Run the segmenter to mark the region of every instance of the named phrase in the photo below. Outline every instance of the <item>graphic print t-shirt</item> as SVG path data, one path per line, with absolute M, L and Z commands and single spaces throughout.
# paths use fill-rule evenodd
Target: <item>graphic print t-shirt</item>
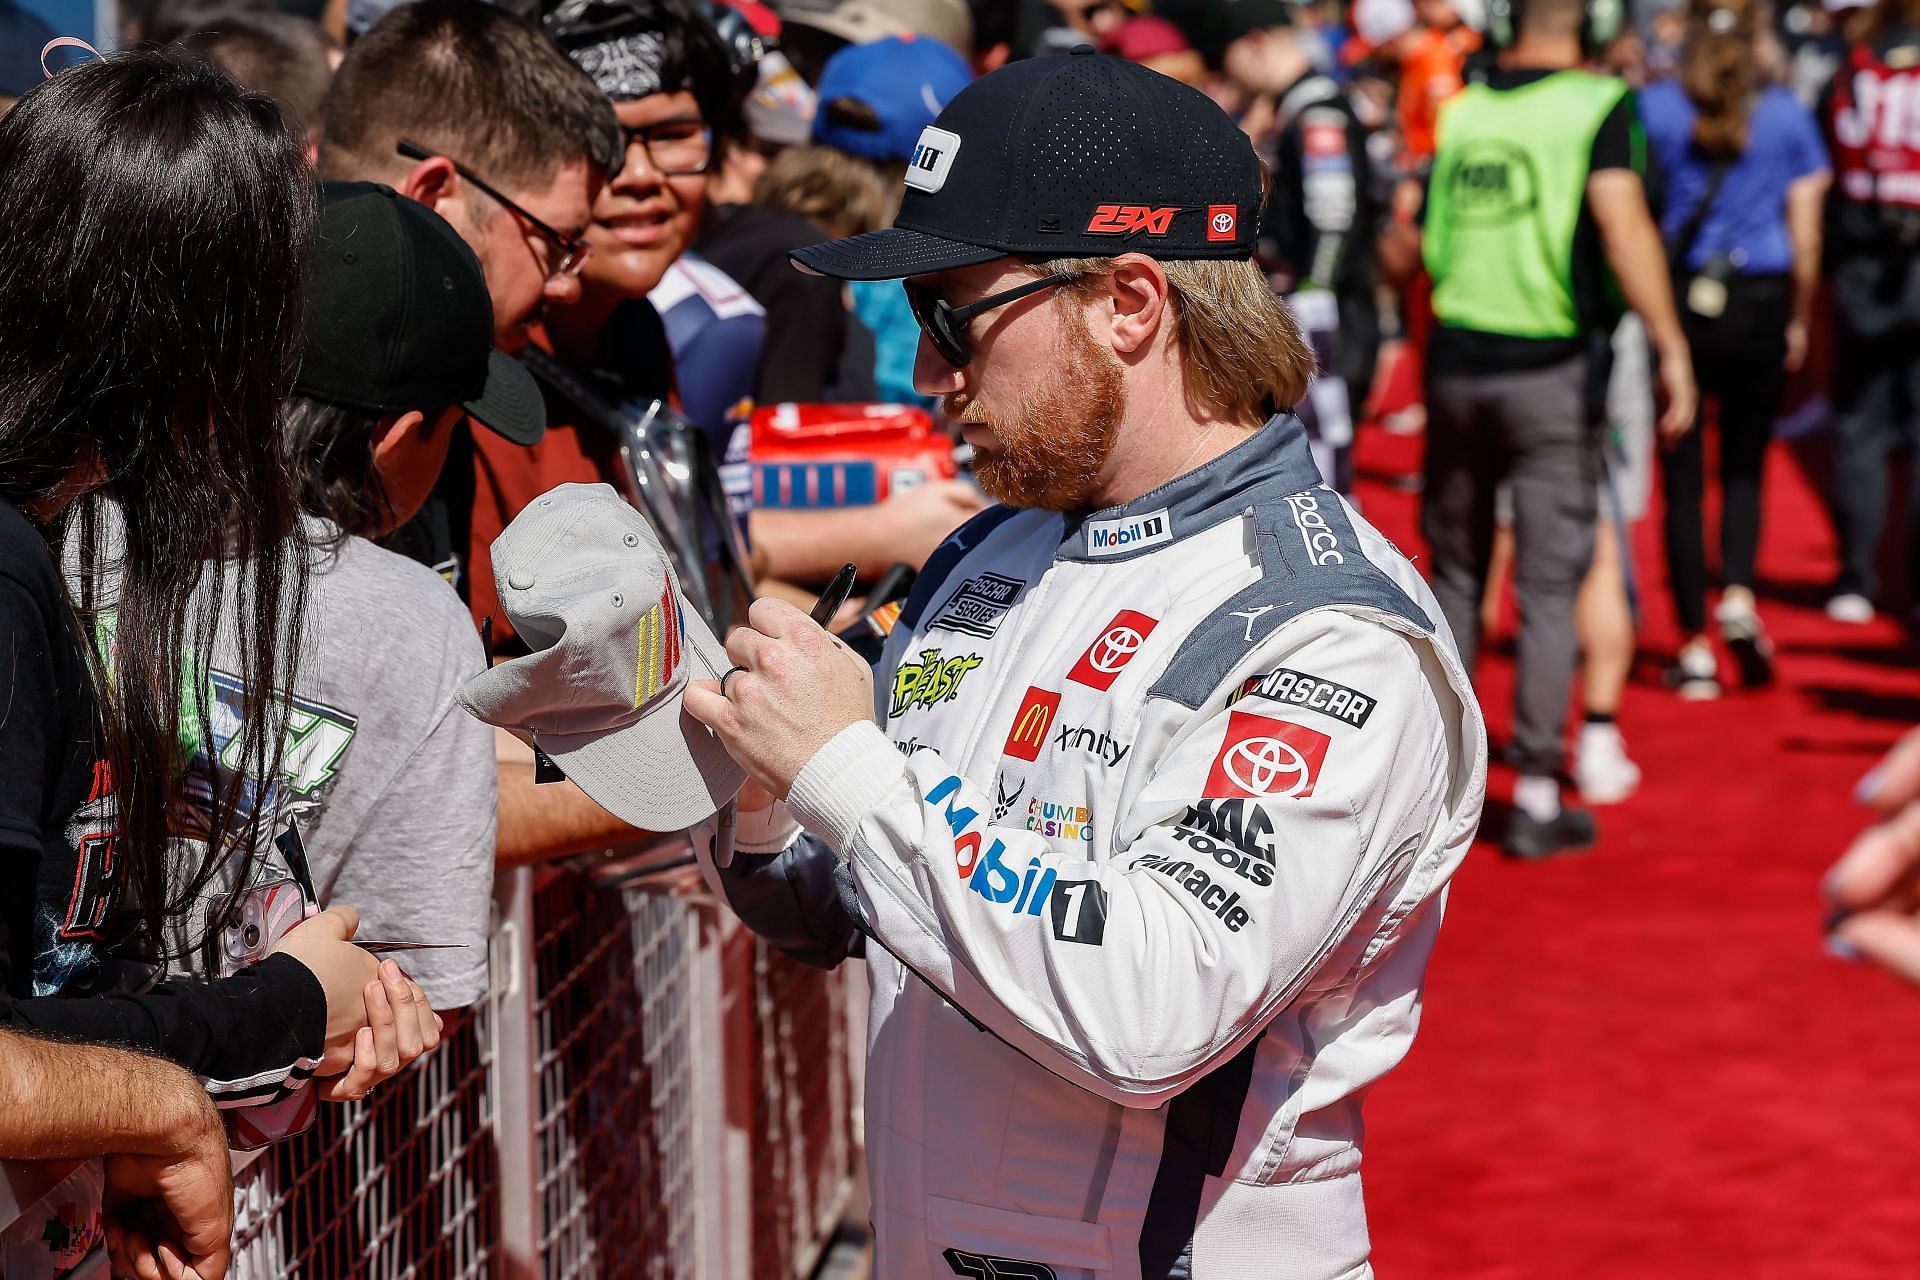
M 401 960 L 437 1009 L 464 1007 L 485 995 L 497 793 L 492 730 L 458 707 L 454 692 L 483 665 L 480 641 L 455 593 L 433 570 L 360 538 L 336 539 L 334 526 L 310 518 L 308 598 L 294 691 L 285 700 L 281 770 L 267 786 L 249 775 L 240 786 L 241 820 L 264 814 L 261 829 L 270 837 L 296 824 L 320 904 L 349 903 L 361 912 L 361 938 L 466 944 L 461 949 L 410 951 Z M 185 714 L 181 728 L 188 760 L 175 827 L 176 865 L 200 864 L 212 796 L 243 765 L 236 742 L 246 700 L 230 600 L 211 659 L 204 663 L 206 722 Z M 182 923 L 176 947 L 208 935 L 206 915 L 233 893 L 243 861 L 237 850 L 223 876 Z M 247 870 L 247 889 L 254 894 L 293 875 L 281 852 L 266 846 Z M 225 938 L 215 931 L 208 947 L 195 947 L 182 966 L 199 976 L 218 977 Z
M 117 826 L 109 774 L 102 752 L 97 708 L 84 649 L 50 552 L 39 531 L 15 508 L 0 500 L 0 887 L 0 962 L 8 994 L 16 998 L 85 990 L 98 977 L 117 868 L 113 857 Z

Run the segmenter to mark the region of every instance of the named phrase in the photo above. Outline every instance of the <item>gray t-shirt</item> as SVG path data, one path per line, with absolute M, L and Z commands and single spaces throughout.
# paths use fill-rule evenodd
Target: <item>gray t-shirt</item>
M 497 811 L 497 774 L 492 731 L 458 706 L 454 693 L 483 666 L 483 651 L 468 613 L 449 585 L 431 570 L 359 537 L 311 551 L 305 627 L 287 719 L 280 776 L 269 794 L 270 834 L 296 822 L 320 904 L 349 903 L 361 912 L 360 938 L 466 944 L 463 949 L 408 951 L 395 956 L 438 1009 L 468 1006 L 485 995 Z M 242 697 L 228 610 L 207 673 L 209 726 L 182 725 L 193 743 L 177 840 L 191 841 L 195 805 L 201 811 L 233 748 Z M 270 849 L 249 876 L 251 890 L 288 875 L 282 855 Z M 210 949 L 173 962 L 175 967 L 215 977 L 222 958 Z M 237 929 L 226 930 L 230 963 L 248 949 Z M 318 544 L 335 534 L 332 525 L 309 518 L 308 533 Z M 262 789 L 250 782 L 243 791 L 243 808 L 258 806 Z M 188 937 L 204 933 L 202 911 L 183 922 Z M 230 882 L 207 897 L 205 909 L 226 898 Z M 177 854 L 198 863 L 203 846 Z M 111 564 L 117 538 L 103 537 Z

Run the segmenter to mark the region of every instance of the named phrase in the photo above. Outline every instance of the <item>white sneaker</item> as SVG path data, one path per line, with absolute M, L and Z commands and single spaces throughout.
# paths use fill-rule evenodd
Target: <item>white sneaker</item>
M 1641 768 L 1626 755 L 1623 736 L 1615 725 L 1588 725 L 1581 728 L 1572 777 L 1583 799 L 1589 804 L 1600 805 L 1620 803 L 1636 792 L 1642 776 Z
M 1717 699 L 1721 694 L 1721 686 L 1718 679 L 1717 659 L 1710 645 L 1695 643 L 1683 647 L 1674 663 L 1666 671 L 1666 681 L 1682 700 L 1699 701 Z
M 1856 593 L 1843 593 L 1832 597 L 1826 602 L 1825 611 L 1830 620 L 1853 625 L 1862 625 L 1872 622 L 1875 616 L 1875 610 L 1870 600 L 1864 596 Z

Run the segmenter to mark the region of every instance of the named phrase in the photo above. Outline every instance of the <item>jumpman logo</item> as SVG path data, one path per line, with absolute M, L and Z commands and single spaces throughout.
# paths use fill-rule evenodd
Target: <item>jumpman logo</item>
M 1252 630 L 1256 621 L 1266 613 L 1277 608 L 1289 607 L 1293 602 L 1289 601 L 1280 606 L 1270 605 L 1264 605 L 1243 611 L 1234 611 L 1231 616 L 1238 617 L 1246 619 L 1244 641 L 1249 644 L 1253 642 Z

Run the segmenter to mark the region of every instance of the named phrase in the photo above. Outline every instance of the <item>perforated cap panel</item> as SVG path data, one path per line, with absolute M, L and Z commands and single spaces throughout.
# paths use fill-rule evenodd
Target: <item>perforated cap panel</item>
M 849 278 L 889 278 L 982 261 L 998 254 L 1103 256 L 1135 249 L 1160 258 L 1251 258 L 1260 198 L 1260 162 L 1239 127 L 1203 93 L 1138 65 L 1082 49 L 1068 56 L 1020 61 L 982 78 L 957 95 L 929 129 L 910 169 L 896 229 L 815 247 L 794 256 L 814 271 Z M 953 258 L 945 261 L 929 239 L 948 242 Z

